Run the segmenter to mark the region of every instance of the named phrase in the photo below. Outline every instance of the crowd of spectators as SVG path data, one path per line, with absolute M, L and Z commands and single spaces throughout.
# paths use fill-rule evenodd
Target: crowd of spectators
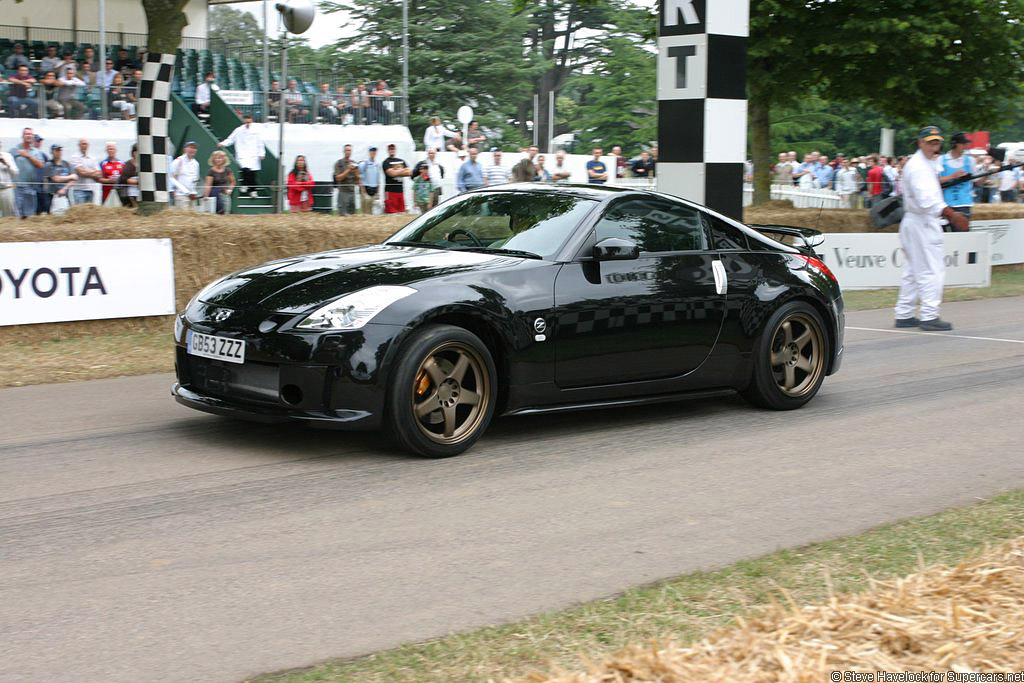
M 817 151 L 808 152 L 800 162 L 795 151 L 779 152 L 778 158 L 771 170 L 772 184 L 791 185 L 807 190 L 829 189 L 839 193 L 844 208 L 869 208 L 881 200 L 891 196 L 902 194 L 902 173 L 909 156 L 889 157 L 879 154 L 871 154 L 849 158 L 840 152 L 831 158 Z M 970 201 L 979 203 L 1018 202 L 1024 194 L 1024 176 L 1019 168 L 1011 168 L 972 181 L 967 185 Z M 951 139 L 952 150 L 940 158 L 940 163 L 960 169 L 971 175 L 983 173 L 1003 167 L 992 156 L 982 153 L 972 154 L 966 149 L 968 142 L 966 136 L 959 134 Z M 963 154 L 965 162 L 955 162 Z M 752 171 L 748 163 L 748 177 Z
M 126 155 L 115 142 L 106 142 L 103 157 L 92 154 L 88 139 L 77 140 L 76 151 L 65 153 L 61 144 L 46 145 L 42 137 L 26 126 L 23 130 L 20 143 L 7 150 L 0 149 L 0 217 L 13 216 L 22 218 L 49 213 L 64 213 L 71 205 L 107 203 L 111 194 L 116 194 L 120 206 L 135 207 L 139 200 L 137 145 L 132 145 Z M 209 210 L 224 214 L 229 211 L 229 199 L 237 184 L 226 153 L 218 149 L 208 159 L 205 174 L 201 174 L 196 142 L 190 141 L 185 144 L 181 155 L 169 161 L 168 174 L 168 188 L 176 207 L 198 209 L 206 203 Z
M 91 154 L 89 141 L 83 138 L 77 142 L 76 151 L 65 153 L 61 144 L 55 143 L 47 146 L 42 137 L 26 126 L 22 132 L 21 142 L 11 149 L 0 151 L 0 216 L 16 216 L 24 219 L 34 215 L 63 212 L 72 204 L 104 202 L 112 191 L 116 193 L 122 205 L 134 206 L 138 197 L 138 162 L 135 145 L 123 162 L 119 157 L 117 143 L 106 143 L 106 156 L 101 159 Z
M 0 89 L 5 90 L 2 102 L 7 117 L 83 119 L 100 117 L 102 97 L 107 100 L 108 116 L 134 119 L 138 92 L 142 77 L 141 67 L 145 51 L 133 54 L 126 49 L 119 49 L 117 59 L 105 58 L 101 66 L 92 47 L 84 47 L 82 59 L 77 62 L 74 53 L 66 50 L 59 54 L 55 46 L 48 46 L 45 57 L 30 61 L 21 43 L 15 43 L 10 54 L 3 58 L 3 69 L 0 75 Z
M 313 94 L 304 91 L 295 79 L 289 79 L 285 90 L 281 91 L 279 81 L 271 80 L 267 97 L 269 116 L 277 116 L 283 96 L 285 109 L 285 120 L 290 123 L 322 123 L 340 125 L 394 124 L 400 122 L 401 116 L 397 99 L 385 80 L 377 80 L 371 90 L 361 81 L 349 90 L 343 85 L 332 86 L 328 82 L 321 83 L 317 92 Z
M 64 155 L 61 144 L 45 145 L 41 137 L 25 127 L 20 146 L 0 154 L 0 215 L 28 216 L 61 211 L 76 203 L 105 203 L 113 191 L 124 206 L 134 206 L 138 200 L 138 161 L 135 145 L 126 159 L 113 141 L 105 144 L 105 157 L 92 156 L 88 140 L 80 139 L 75 154 Z M 366 159 L 353 159 L 351 145 L 344 145 L 342 157 L 334 164 L 332 180 L 337 194 L 337 212 L 352 215 L 359 209 L 366 214 L 373 213 L 375 204 L 385 213 L 405 213 L 405 179 L 410 179 L 414 204 L 421 212 L 436 207 L 445 191 L 445 168 L 437 161 L 438 147 L 429 147 L 425 158 L 412 166 L 396 155 L 396 144 L 387 145 L 387 157 L 378 161 L 376 147 L 370 146 Z M 266 151 L 250 114 L 219 146 L 233 147 L 242 173 L 240 185 L 229 167 L 229 157 L 218 148 L 201 167 L 196 142 L 186 141 L 179 156 L 168 160 L 168 189 L 176 208 L 202 208 L 219 213 L 230 213 L 230 199 L 237 186 L 241 193 L 259 198 L 256 176 Z M 521 149 L 524 158 L 512 166 L 504 164 L 501 150 L 492 150 L 489 164 L 480 163 L 478 145 L 472 145 L 459 155 L 463 159 L 453 177 L 456 193 L 511 182 L 537 182 L 568 183 L 572 174 L 566 164 L 566 152 L 559 150 L 549 163 L 536 145 Z M 658 148 L 643 151 L 635 160 L 625 159 L 619 146 L 612 147 L 612 164 L 607 164 L 601 148 L 593 148 L 593 158 L 585 164 L 588 183 L 606 184 L 611 176 L 653 178 Z M 315 181 L 304 156 L 295 158 L 284 187 L 291 211 L 312 211 Z M 481 132 L 470 139 L 484 139 Z

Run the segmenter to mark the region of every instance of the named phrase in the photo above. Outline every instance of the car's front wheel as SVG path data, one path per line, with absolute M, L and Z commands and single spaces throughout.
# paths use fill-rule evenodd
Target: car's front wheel
M 426 457 L 447 457 L 457 455 L 468 449 L 485 431 L 494 413 L 497 380 L 495 366 L 490 352 L 478 337 L 465 329 L 448 325 L 430 325 L 416 331 L 403 346 L 388 390 L 388 424 L 392 436 L 401 447 Z
M 773 314 L 756 344 L 752 358 L 753 365 L 751 381 L 744 393 L 746 398 L 757 405 L 778 410 L 788 410 L 801 407 L 817 393 L 824 379 L 829 351 L 829 341 L 820 315 L 809 303 L 795 300 L 784 305 Z

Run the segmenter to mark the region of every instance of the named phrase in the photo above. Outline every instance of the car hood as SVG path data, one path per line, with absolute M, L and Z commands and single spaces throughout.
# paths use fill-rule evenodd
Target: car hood
M 337 250 L 271 262 L 235 273 L 216 283 L 203 292 L 201 301 L 234 309 L 252 309 L 285 313 L 299 313 L 311 310 L 345 294 L 376 285 L 404 285 L 432 278 L 441 278 L 468 271 L 487 270 L 511 266 L 523 261 L 517 257 L 448 250 L 373 245 L 365 247 Z

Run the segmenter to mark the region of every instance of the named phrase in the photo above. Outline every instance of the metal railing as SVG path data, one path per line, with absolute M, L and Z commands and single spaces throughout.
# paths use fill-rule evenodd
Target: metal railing
M 30 43 L 34 41 L 97 45 L 100 35 L 98 30 L 79 30 L 31 26 L 0 25 L 0 39 L 7 39 L 15 42 Z M 106 35 L 107 45 L 115 45 L 144 47 L 148 41 L 148 34 L 140 33 L 112 31 L 107 30 Z M 179 47 L 185 49 L 206 49 L 208 39 L 199 37 L 183 37 Z
M 63 87 L 59 86 L 48 87 L 38 83 L 29 89 L 28 97 L 13 97 L 10 83 L 1 83 L 0 88 L 0 115 L 13 118 L 112 120 L 133 120 L 136 113 L 137 87 L 106 87 L 92 85 Z
M 221 99 L 240 115 L 251 114 L 256 122 L 278 123 L 281 95 L 285 97 L 285 122 L 289 123 L 341 125 L 406 125 L 404 114 L 403 96 L 381 96 L 366 94 L 354 98 L 347 89 L 345 95 L 333 94 L 325 95 L 286 91 L 282 92 L 237 91 L 221 89 Z M 188 92 L 183 91 L 182 96 L 190 105 L 194 100 L 194 90 L 188 87 Z

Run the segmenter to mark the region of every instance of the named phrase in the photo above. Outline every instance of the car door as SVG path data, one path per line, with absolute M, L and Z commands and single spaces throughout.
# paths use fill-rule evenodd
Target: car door
M 555 280 L 556 330 L 556 382 L 561 389 L 676 377 L 692 372 L 708 357 L 717 339 L 725 313 L 725 274 L 714 250 L 710 249 L 701 211 L 691 206 L 651 195 L 631 195 L 610 202 L 595 224 L 592 239 L 575 261 L 564 265 Z M 639 259 L 597 262 L 590 257 L 593 244 L 610 237 L 626 239 L 640 246 Z

